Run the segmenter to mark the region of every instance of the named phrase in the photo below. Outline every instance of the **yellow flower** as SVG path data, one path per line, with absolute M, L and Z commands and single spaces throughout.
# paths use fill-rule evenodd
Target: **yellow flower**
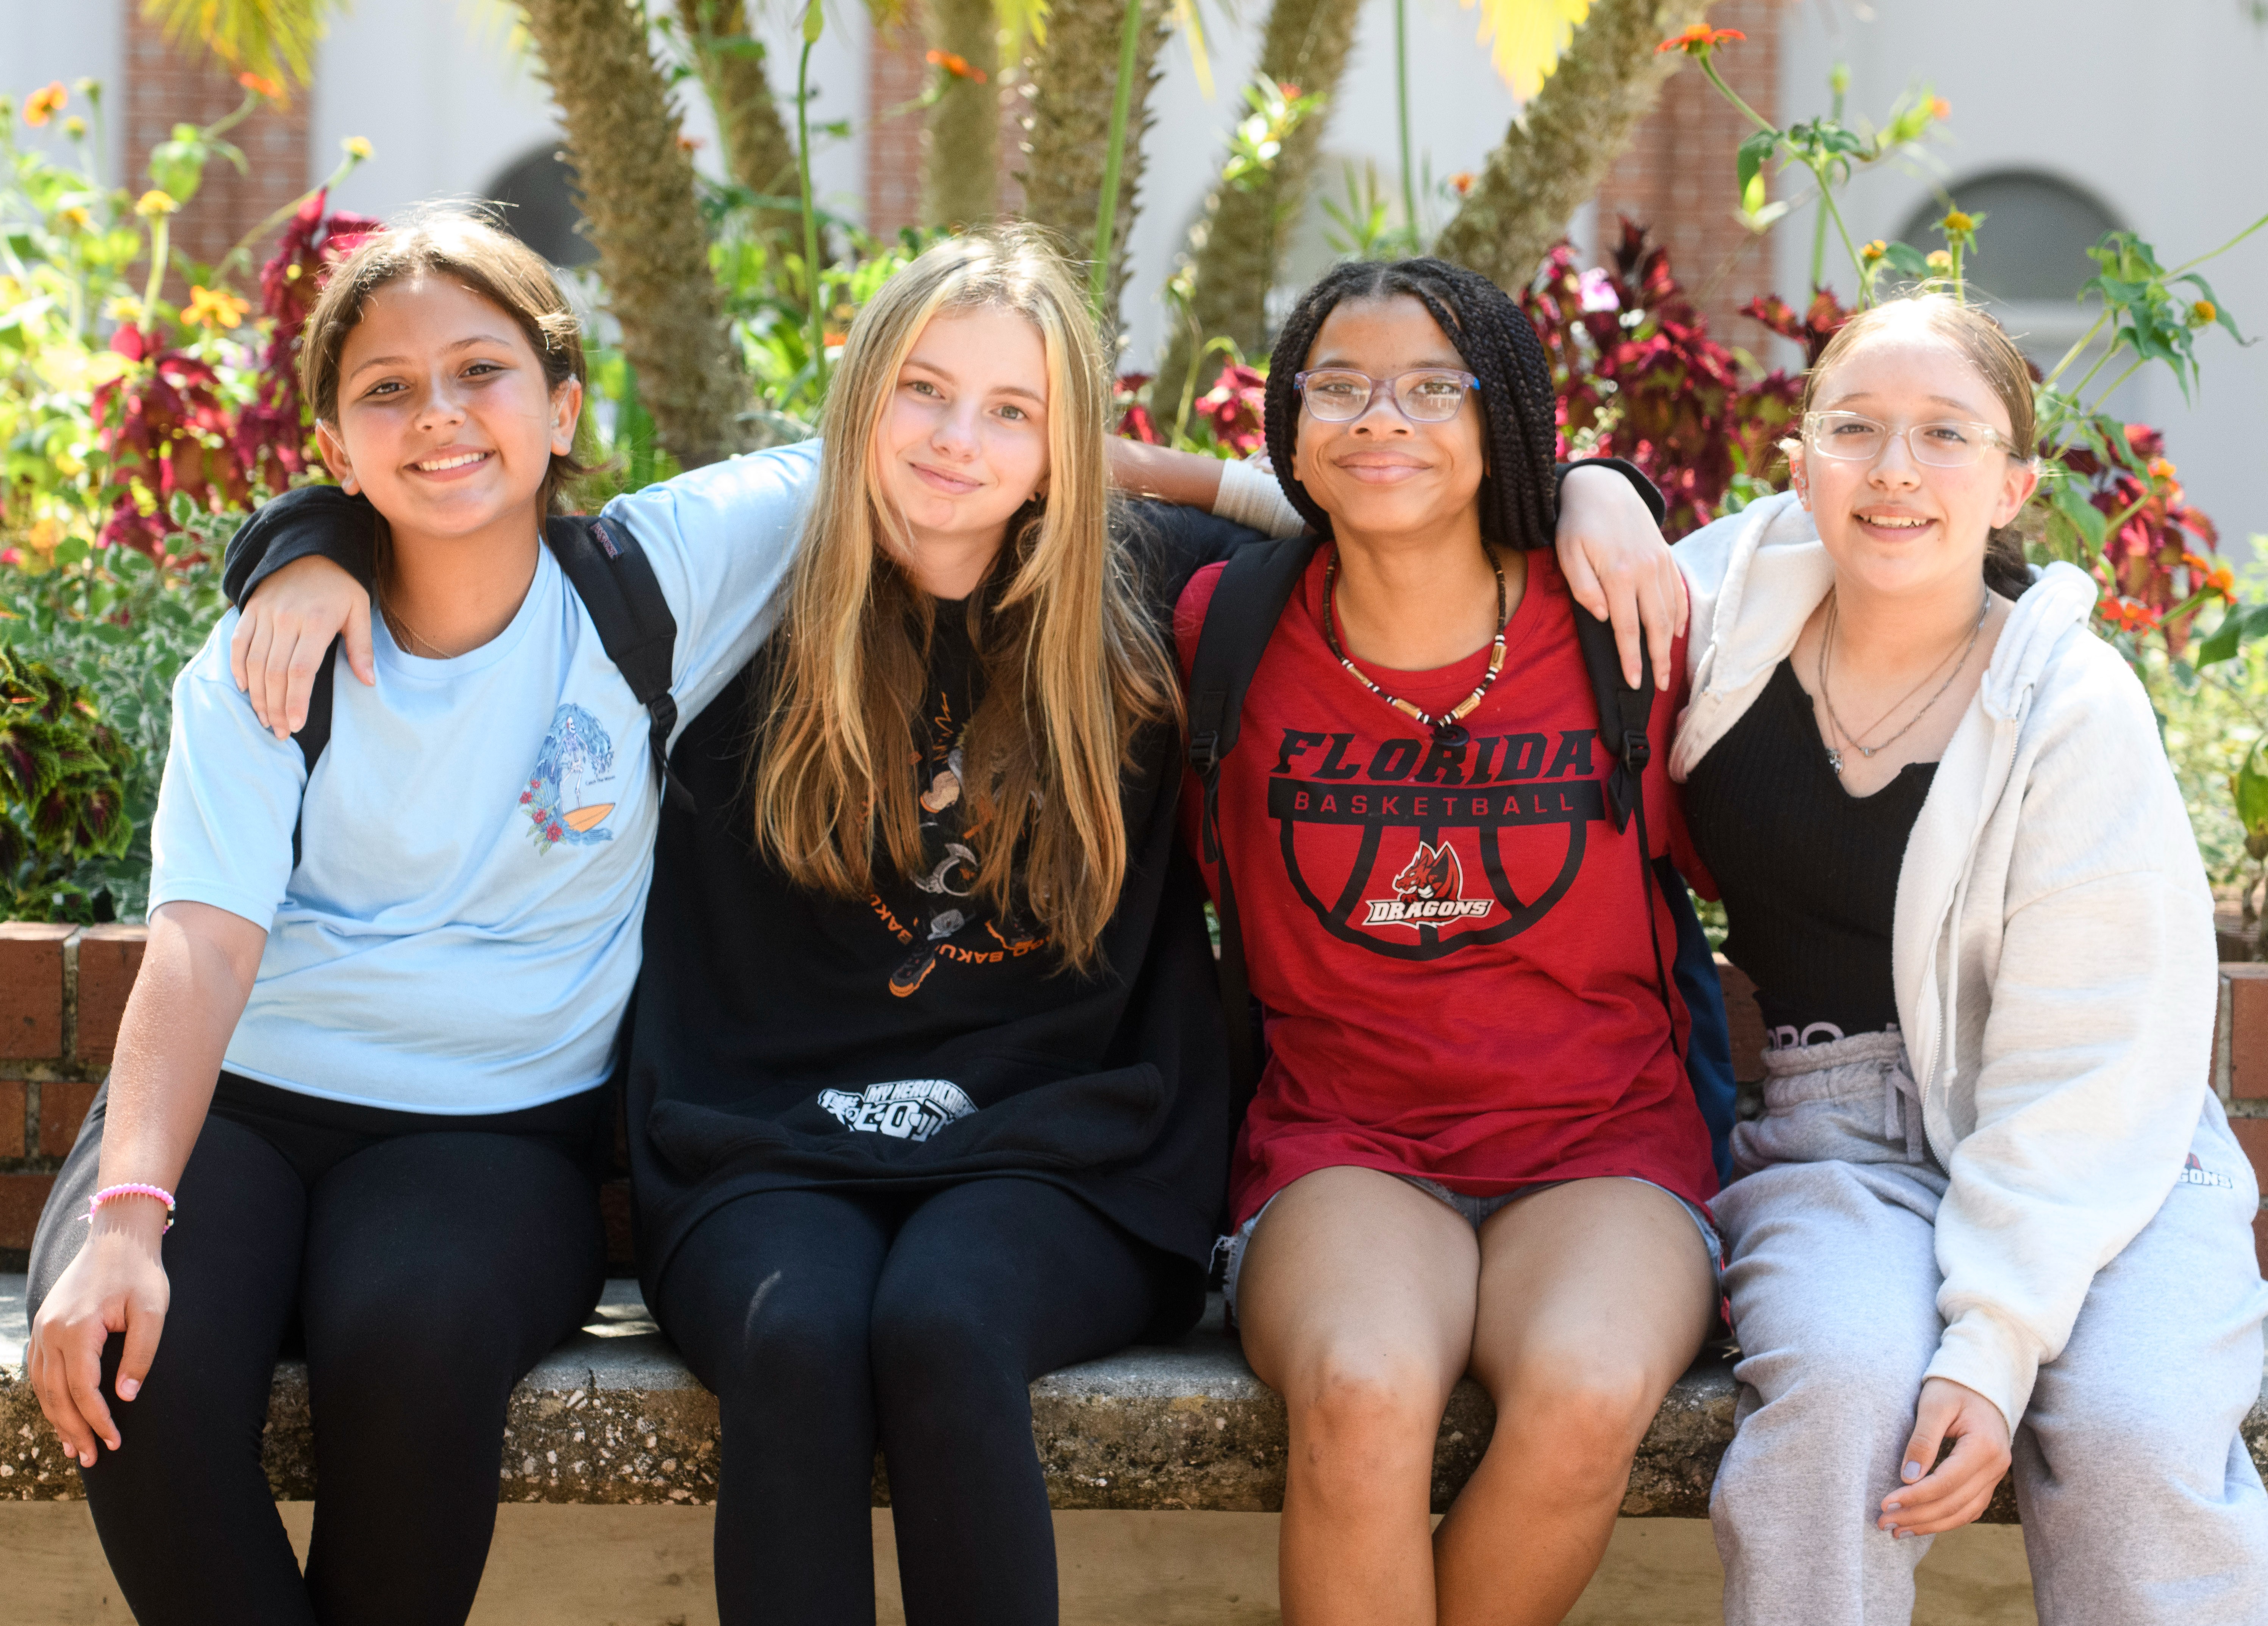
M 1972 217 L 1958 209 L 1948 212 L 1940 224 L 1943 230 L 1949 234 L 1971 233 L 1975 229 L 1976 222 Z
M 2170 480 L 2176 477 L 2177 468 L 2171 461 L 2162 457 L 2152 459 L 2146 468 L 2153 478 Z
M 2218 314 L 2216 307 L 2212 300 L 2200 299 L 2191 306 L 2191 314 L 2195 325 L 2201 327 L 2211 323 L 2216 320 Z
M 1952 257 L 1947 250 L 1935 250 L 1926 255 L 1926 264 L 1931 271 L 1941 273 L 1948 272 L 1952 265 Z
M 87 132 L 87 126 L 83 117 L 74 115 L 63 120 L 63 128 L 67 137 L 74 141 L 83 139 Z
M 138 324 L 144 314 L 141 302 L 133 297 L 122 295 L 112 298 L 105 306 L 103 313 L 106 317 L 122 324 Z
M 92 217 L 90 211 L 83 206 L 71 206 L 58 211 L 57 223 L 70 232 L 84 232 L 92 228 Z
M 1887 243 L 1882 240 L 1877 239 L 1867 243 L 1860 251 L 1862 260 L 1869 265 L 1884 259 L 1887 253 Z
M 0 306 L 12 306 L 22 299 L 24 291 L 21 285 L 12 277 L 0 276 Z
M 68 100 L 68 92 L 59 79 L 32 93 L 26 100 L 24 109 L 24 117 L 26 124 L 34 127 L 44 126 L 55 114 L 62 109 Z
M 366 161 L 371 158 L 372 150 L 371 142 L 365 137 L 357 136 L 344 138 L 342 143 L 342 149 L 350 156 L 359 161 Z
M 63 528 L 60 521 L 50 515 L 33 522 L 26 536 L 26 545 L 42 555 L 51 554 L 63 539 Z
M 190 302 L 180 314 L 185 324 L 233 329 L 239 325 L 249 307 L 248 301 L 223 290 L 215 290 L 192 285 Z
M 161 189 L 152 188 L 143 194 L 133 207 L 136 215 L 145 218 L 153 218 L 169 215 L 178 210 L 179 205 L 170 195 Z

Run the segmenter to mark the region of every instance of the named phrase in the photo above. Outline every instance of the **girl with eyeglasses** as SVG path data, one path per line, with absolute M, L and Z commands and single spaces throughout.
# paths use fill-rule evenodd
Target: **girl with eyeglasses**
M 2012 1462 L 2042 1622 L 2253 1622 L 2268 1616 L 2268 1501 L 2237 1428 L 2259 1393 L 2267 1296 L 2254 1259 L 2255 1178 L 2207 1084 L 2216 985 L 2211 895 L 2146 695 L 2117 654 L 2088 630 L 2096 584 L 2067 563 L 2030 573 L 2011 526 L 2038 480 L 2030 375 L 2008 336 L 1977 309 L 1934 294 L 1879 306 L 1843 327 L 1807 379 L 1792 490 L 1705 528 L 1674 550 L 1691 588 L 1690 699 L 1672 751 L 1695 846 L 1724 896 L 1729 957 L 1754 978 L 1770 1034 L 1764 1117 L 1734 1130 L 1737 1177 L 1716 1201 L 1739 1363 L 1739 1431 L 1720 1467 L 1712 1507 L 1734 1626 L 1910 1619 L 1915 1566 L 1935 1535 L 1978 1518 Z
M 1471 271 L 1431 259 L 1340 266 L 1301 298 L 1275 348 L 1266 403 L 1270 455 L 1313 548 L 1257 664 L 1218 785 L 1216 898 L 1228 871 L 1269 1051 L 1231 1171 L 1229 1290 L 1252 1367 L 1286 1399 L 1291 1438 L 1278 1568 L 1289 1626 L 1558 1622 L 1577 1601 L 1611 1534 L 1639 1440 L 1712 1325 L 1717 1304 L 1712 1139 L 1684 1066 L 1694 1021 L 1657 962 L 1680 932 L 1707 955 L 1681 883 L 1645 861 L 1668 850 L 1677 822 L 1665 760 L 1676 696 L 1655 696 L 1640 816 L 1622 826 L 1608 812 L 1609 754 L 1576 627 L 1577 600 L 1553 558 L 1555 415 L 1549 366 L 1533 329 L 1505 293 Z M 1491 1393 L 1498 1421 L 1476 1472 L 1432 1529 L 1435 1445 L 1451 1389 L 1469 1373 Z M 1186 672 L 1211 617 L 1228 614 L 1240 582 L 1211 567 L 1182 595 L 1175 631 Z M 1668 676 L 1677 652 L 1665 638 L 1651 651 Z

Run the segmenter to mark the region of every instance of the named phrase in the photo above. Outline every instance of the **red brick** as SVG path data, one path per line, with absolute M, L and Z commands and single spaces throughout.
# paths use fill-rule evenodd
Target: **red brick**
M 51 1174 L 0 1174 L 0 1249 L 28 1249 L 55 1179 Z
M 2268 964 L 2223 964 L 2220 972 L 2228 980 L 2231 1001 L 2231 1031 L 2228 1040 L 2232 1098 L 2242 1099 L 2268 1099 Z
M 63 1053 L 63 944 L 77 928 L 70 926 L 24 921 L 0 921 L 0 1055 L 32 1059 L 56 1058 Z
M 78 947 L 77 1056 L 80 1061 L 108 1061 L 114 1054 L 119 1024 L 144 957 L 149 931 L 145 926 L 114 924 L 87 928 Z
M 20 1157 L 25 1155 L 25 1138 L 24 1127 L 26 1098 L 26 1085 L 19 1081 L 0 1081 L 0 1158 Z
M 1755 997 L 1754 986 L 1747 975 L 1719 955 L 1715 958 L 1727 1014 L 1734 1078 L 1744 1082 L 1760 1079 L 1764 1075 L 1761 1058 L 1764 1046 L 1764 1024 Z
M 39 1135 L 40 1156 L 61 1158 L 70 1153 L 98 1087 L 94 1083 L 49 1080 L 41 1086 Z

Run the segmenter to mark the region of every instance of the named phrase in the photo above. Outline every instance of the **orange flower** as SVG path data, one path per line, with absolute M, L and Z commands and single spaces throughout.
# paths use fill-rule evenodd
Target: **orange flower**
M 2147 467 L 2148 472 L 2154 479 L 2173 479 L 2176 474 L 2176 467 L 2171 461 L 2162 457 L 2152 459 Z
M 1888 252 L 1885 240 L 1876 239 L 1866 244 L 1860 252 L 1862 261 L 1868 264 L 1872 264 L 1883 259 Z
M 932 66 L 939 67 L 951 77 L 979 84 L 986 82 L 987 75 L 983 70 L 974 68 L 961 55 L 931 48 L 926 54 L 926 61 Z
M 1940 274 L 1949 272 L 1952 266 L 1952 257 L 1947 250 L 1935 250 L 1925 256 L 1925 262 L 1930 270 Z
M 681 134 L 676 138 L 677 144 L 681 150 L 688 153 L 696 152 L 703 143 L 703 138 Z
M 225 291 L 191 285 L 189 304 L 181 313 L 181 321 L 186 324 L 211 328 L 233 329 L 240 325 L 249 307 L 248 301 Z
M 1941 97 L 1933 97 L 1929 106 L 1929 111 L 1932 117 L 1940 122 L 1950 118 L 1952 109 L 1948 101 Z
M 1300 87 L 1295 83 L 1285 81 L 1278 83 L 1278 89 L 1282 99 L 1287 102 L 1298 100 L 1302 94 Z
M 1732 41 L 1745 41 L 1745 33 L 1738 30 L 1712 28 L 1705 24 L 1695 24 L 1656 46 L 1656 53 L 1661 54 L 1675 50 L 1691 56 L 1705 55 L 1716 47 Z
M 2216 321 L 2218 314 L 2216 307 L 2212 300 L 2200 299 L 2193 303 L 2191 313 L 2195 324 L 2201 327 Z
M 238 75 L 238 83 L 244 88 L 269 100 L 279 102 L 284 100 L 284 89 L 277 81 L 250 72 L 244 72 Z
M 1468 196 L 1477 179 L 1472 172 L 1459 172 L 1448 177 L 1448 184 L 1461 197 Z
M 26 124 L 33 127 L 44 126 L 53 115 L 65 106 L 69 94 L 59 79 L 32 93 L 25 102 L 24 114 Z

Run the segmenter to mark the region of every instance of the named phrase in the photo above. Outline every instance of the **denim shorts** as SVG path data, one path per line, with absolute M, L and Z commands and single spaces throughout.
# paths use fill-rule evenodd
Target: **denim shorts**
M 1457 1193 L 1436 1182 L 1406 1174 L 1397 1178 L 1441 1201 L 1470 1223 L 1476 1231 L 1495 1212 L 1521 1199 L 1572 1181 L 1549 1181 L 1524 1186 L 1513 1192 L 1488 1196 L 1473 1196 Z M 1224 1286 L 1230 1313 L 1234 1313 L 1239 1275 L 1245 1252 L 1260 1220 L 1275 1200 L 1272 1194 L 1258 1211 L 1231 1236 L 1221 1239 L 1226 1250 Z M 1721 1286 L 1725 1260 L 1723 1243 L 1707 1210 L 1660 1185 L 1633 1177 L 1619 1177 L 1631 1179 L 1671 1195 L 1691 1217 L 1702 1237 L 1711 1261 L 1713 1279 Z

